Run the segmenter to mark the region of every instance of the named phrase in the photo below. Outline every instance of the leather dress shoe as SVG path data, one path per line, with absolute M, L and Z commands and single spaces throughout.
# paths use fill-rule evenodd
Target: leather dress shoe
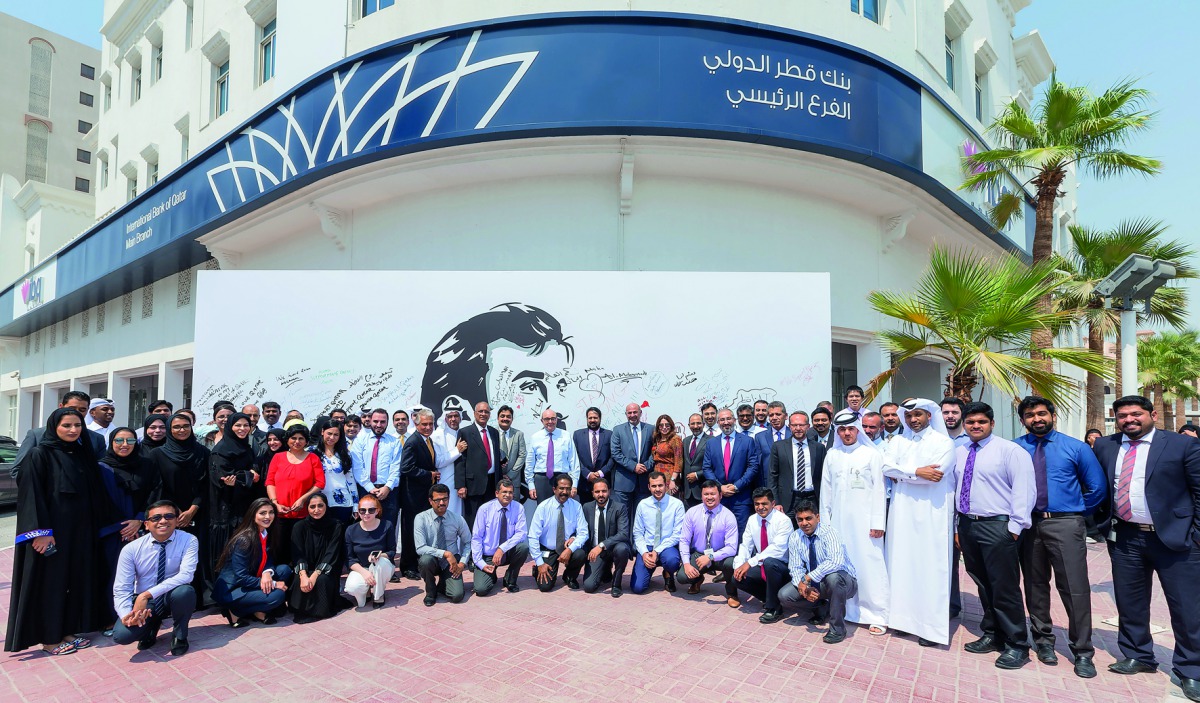
M 423 604 L 427 607 L 432 607 L 436 602 L 436 596 L 426 595 L 423 599 Z
M 700 581 L 698 580 L 691 583 L 687 591 L 687 595 L 695 595 L 700 593 L 701 589 Z
M 674 576 L 668 573 L 666 574 L 664 579 L 665 585 L 666 590 L 671 593 L 675 593 L 677 590 L 676 580 L 675 580 Z
M 417 571 L 413 570 L 407 570 L 403 572 L 403 576 L 410 580 L 421 580 L 421 578 Z
M 1123 659 L 1108 666 L 1110 672 L 1125 675 L 1131 675 L 1141 673 L 1148 673 L 1156 671 L 1157 667 L 1145 663 L 1135 659 Z
M 918 645 L 922 647 L 934 647 L 938 646 L 938 643 L 924 638 L 918 638 Z
M 998 668 L 1011 670 L 1021 668 L 1031 660 L 1027 650 L 1014 647 L 1007 647 L 994 664 Z
M 741 605 L 741 601 L 734 597 L 727 597 L 727 603 L 728 607 L 738 609 Z
M 1036 652 L 1038 661 L 1044 664 L 1054 666 L 1058 664 L 1058 660 L 1053 645 L 1047 644 L 1041 644 L 1036 646 Z
M 1180 677 L 1180 684 L 1182 692 L 1187 699 L 1193 701 L 1200 702 L 1200 680 Z
M 170 655 L 177 657 L 184 655 L 189 649 L 189 644 L 187 640 L 181 640 L 177 638 L 173 638 L 172 642 L 172 646 L 170 650 Z
M 822 637 L 822 641 L 827 644 L 836 644 L 841 642 L 845 639 L 846 635 L 844 632 L 840 633 L 835 633 L 832 630 Z
M 999 642 L 991 635 L 984 635 L 978 639 L 963 646 L 966 652 L 981 654 L 1002 651 L 1003 649 Z
M 760 615 L 759 622 L 763 624 L 769 624 L 781 620 L 783 617 L 783 612 L 781 608 L 775 608 L 777 609 L 769 610 Z
M 611 598 L 618 598 L 622 596 L 623 592 L 620 586 L 614 585 L 611 589 Z
M 567 587 L 571 590 L 580 590 L 580 585 L 576 578 L 572 578 L 564 577 L 563 581 Z
M 807 621 L 810 626 L 819 627 L 825 625 L 827 621 L 825 618 L 819 615 L 814 615 Z
M 137 648 L 138 651 L 143 651 L 152 648 L 156 641 L 156 634 L 153 636 L 144 637 L 138 641 Z
M 1097 671 L 1090 655 L 1077 655 L 1074 660 L 1074 671 L 1075 675 L 1081 678 L 1092 678 L 1097 675 Z
M 519 585 L 515 584 L 508 585 L 504 586 L 509 593 L 517 593 L 520 589 Z
M 714 583 L 722 583 L 726 581 L 726 577 L 723 571 L 715 576 L 712 581 Z

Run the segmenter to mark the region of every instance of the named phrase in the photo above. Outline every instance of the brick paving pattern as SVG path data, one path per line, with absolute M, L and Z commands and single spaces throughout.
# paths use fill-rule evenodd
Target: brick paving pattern
M 50 657 L 36 649 L 3 657 L 0 700 L 9 701 L 324 701 L 607 701 L 620 702 L 755 701 L 856 702 L 1151 703 L 1185 700 L 1169 679 L 1172 640 L 1169 630 L 1156 635 L 1159 672 L 1127 677 L 1104 670 L 1118 655 L 1115 628 L 1100 621 L 1115 616 L 1108 557 L 1101 545 L 1088 545 L 1094 609 L 1097 678 L 1087 681 L 1074 677 L 1064 631 L 1057 627 L 1059 665 L 1051 668 L 1034 660 L 1020 671 L 1000 671 L 993 666 L 995 655 L 974 655 L 962 651 L 962 644 L 977 636 L 980 612 L 971 580 L 963 573 L 965 614 L 949 648 L 920 648 L 914 637 L 890 633 L 879 638 L 851 625 L 848 640 L 834 647 L 820 642 L 821 632 L 792 616 L 774 625 L 759 625 L 760 603 L 748 598 L 738 612 L 725 606 L 721 585 L 706 584 L 699 596 L 665 593 L 659 576 L 649 594 L 612 599 L 606 591 L 592 595 L 569 591 L 560 583 L 550 595 L 537 592 L 526 564 L 517 595 L 503 591 L 455 605 L 440 600 L 434 608 L 423 607 L 420 583 L 406 580 L 389 586 L 386 606 L 380 610 L 346 611 L 332 619 L 308 625 L 292 625 L 288 616 L 277 624 L 233 630 L 212 610 L 191 624 L 191 652 L 177 660 L 168 656 L 170 632 L 164 629 L 155 648 L 142 652 L 97 635 L 93 647 L 68 656 Z M 0 552 L 0 627 L 6 621 L 12 559 L 12 548 Z M 1166 606 L 1157 592 L 1152 614 L 1155 624 L 1168 624 Z M 1058 624 L 1067 621 L 1055 592 L 1053 617 Z

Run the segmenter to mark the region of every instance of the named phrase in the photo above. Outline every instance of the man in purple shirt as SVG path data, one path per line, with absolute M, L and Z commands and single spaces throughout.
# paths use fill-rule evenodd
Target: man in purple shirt
M 679 547 L 682 564 L 676 575 L 679 583 L 689 584 L 688 595 L 698 594 L 705 574 L 720 572 L 724 576 L 727 604 L 735 609 L 740 606 L 733 577 L 733 559 L 737 550 L 739 538 L 736 518 L 733 513 L 721 505 L 720 482 L 706 479 L 701 485 L 702 504 L 694 506 L 685 513 L 682 535 Z
M 957 540 L 968 573 L 976 583 L 983 612 L 981 623 L 982 637 L 964 646 L 971 653 L 1003 652 L 994 664 L 1001 669 L 1017 669 L 1028 663 L 1030 646 L 1020 583 L 1019 557 L 1021 533 L 1032 526 L 1032 510 L 1037 495 L 1031 454 L 1016 443 L 992 435 L 994 424 L 994 411 L 986 403 L 971 403 L 963 411 L 963 424 L 971 442 L 956 449 L 956 476 Z
M 507 565 L 507 570 L 503 579 L 505 588 L 512 593 L 518 592 L 517 578 L 520 569 L 528 558 L 528 549 L 525 516 L 523 508 L 513 502 L 515 491 L 513 482 L 505 477 L 498 481 L 494 499 L 480 507 L 476 514 L 471 543 L 471 555 L 475 567 L 473 580 L 475 595 L 486 596 L 497 583 L 497 573 L 500 566 Z

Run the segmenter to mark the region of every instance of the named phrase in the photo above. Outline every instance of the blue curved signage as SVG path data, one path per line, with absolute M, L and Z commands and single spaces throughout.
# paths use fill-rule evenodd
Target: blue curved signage
M 921 173 L 921 87 L 914 79 L 882 61 L 843 46 L 792 32 L 703 18 L 622 13 L 610 15 L 550 15 L 458 28 L 386 45 L 344 61 L 305 82 L 105 221 L 58 256 L 58 300 L 108 275 L 128 270 L 173 243 L 194 245 L 194 238 L 287 192 L 360 163 L 451 144 L 539 136 L 594 134 L 660 134 L 754 141 L 832 154 L 896 173 Z M 14 321 L 0 301 L 0 329 Z

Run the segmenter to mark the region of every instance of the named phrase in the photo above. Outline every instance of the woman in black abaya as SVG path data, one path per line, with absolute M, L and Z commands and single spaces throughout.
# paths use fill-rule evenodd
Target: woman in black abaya
M 183 511 L 179 516 L 177 527 L 196 536 L 199 543 L 198 565 L 192 583 L 197 595 L 197 610 L 203 610 L 205 586 L 212 578 L 209 560 L 208 525 L 205 512 L 208 490 L 207 475 L 210 452 L 198 442 L 193 434 L 191 417 L 183 413 L 176 413 L 169 418 L 167 435 L 164 444 L 148 454 L 149 461 L 156 469 L 160 479 L 160 487 L 152 500 L 170 500 Z M 222 545 L 216 548 L 218 553 Z
M 295 614 L 294 622 L 306 623 L 330 617 L 349 604 L 339 596 L 339 582 L 344 562 L 344 535 L 342 523 L 330 514 L 326 496 L 318 491 L 307 500 L 308 516 L 294 527 L 291 537 L 294 576 L 289 593 L 289 605 Z
M 111 605 L 111 584 L 105 582 L 106 570 L 98 541 L 101 526 L 112 523 L 113 511 L 103 487 L 90 445 L 78 441 L 85 425 L 81 413 L 71 408 L 59 408 L 51 415 L 39 444 L 31 450 L 18 483 L 17 532 L 5 651 L 20 651 L 38 643 L 51 655 L 69 654 L 92 643 L 79 634 L 103 628 Z
M 256 489 L 264 482 L 255 464 L 255 456 L 250 443 L 249 437 L 253 429 L 249 416 L 241 413 L 234 413 L 227 418 L 222 437 L 211 451 L 208 474 L 210 486 L 209 519 L 209 542 L 212 556 L 211 565 L 214 574 L 216 558 L 223 550 L 225 545 L 250 505 L 257 496 Z
M 134 430 L 128 427 L 121 427 L 109 432 L 108 449 L 99 465 L 102 484 L 115 510 L 114 521 L 100 530 L 101 544 L 107 570 L 107 581 L 111 584 L 115 578 L 118 559 L 123 546 L 137 537 L 142 526 L 151 495 L 158 490 L 159 477 L 156 469 L 149 462 L 143 454 Z M 110 599 L 108 606 L 110 613 L 109 624 L 115 622 L 116 614 Z

